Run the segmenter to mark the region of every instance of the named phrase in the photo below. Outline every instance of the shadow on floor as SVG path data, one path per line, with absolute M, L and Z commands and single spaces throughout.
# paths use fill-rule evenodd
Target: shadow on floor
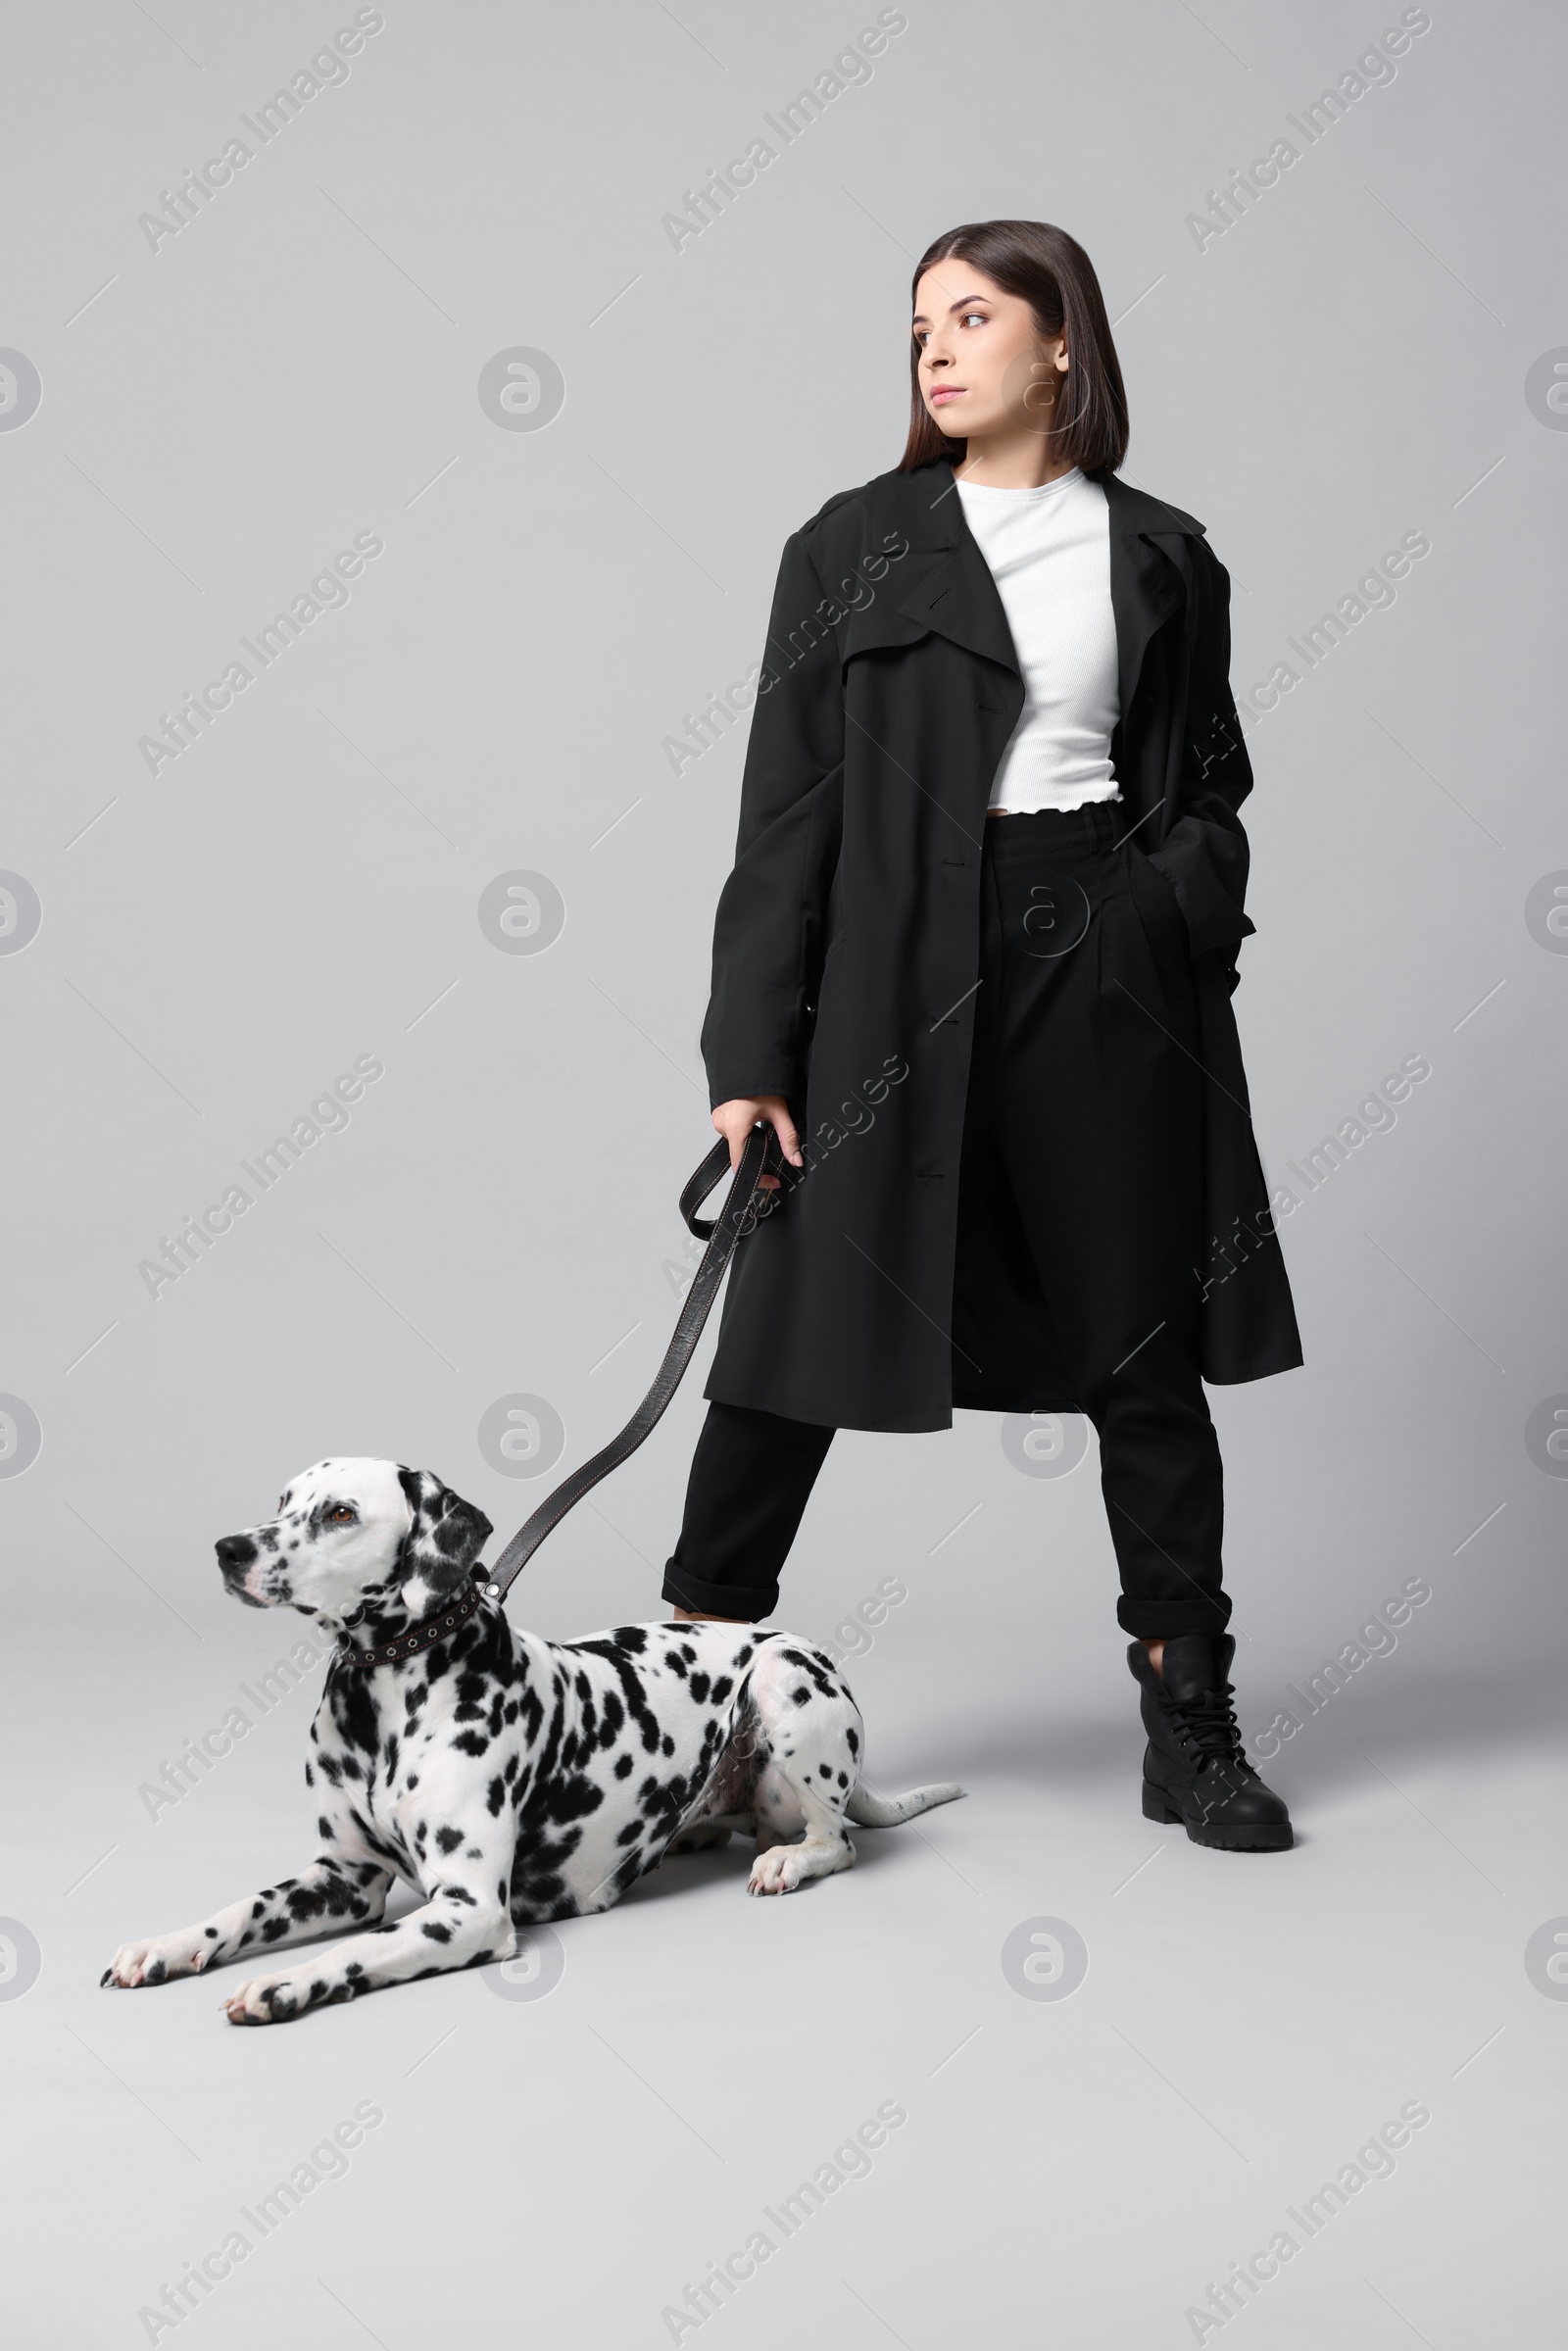
M 1396 1779 L 1401 1766 L 1534 1747 L 1559 1737 L 1563 1710 L 1562 1673 L 1536 1663 L 1514 1675 L 1396 1670 L 1397 1661 L 1373 1659 L 1312 1712 L 1289 1695 L 1285 1681 L 1256 1676 L 1239 1695 L 1238 1713 L 1249 1754 L 1267 1780 L 1277 1773 L 1282 1792 L 1324 1796 L 1365 1779 L 1369 1752 Z M 1043 1720 L 1016 1715 L 977 1722 L 956 1710 L 931 1729 L 931 1752 L 940 1758 L 942 1771 L 962 1779 L 998 1772 L 1039 1783 L 1119 1777 L 1139 1767 L 1144 1739 L 1132 1689 L 1124 1714 L 1061 1714 Z M 1259 1753 L 1256 1735 L 1288 1706 L 1301 1726 L 1272 1753 Z

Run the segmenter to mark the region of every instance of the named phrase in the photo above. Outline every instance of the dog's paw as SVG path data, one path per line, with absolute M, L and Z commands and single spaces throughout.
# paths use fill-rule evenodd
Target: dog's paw
M 253 1978 L 220 2002 L 231 2025 L 264 2025 L 291 2020 L 327 1994 L 327 1986 L 323 1980 L 286 1973 Z
M 200 1973 L 213 1955 L 215 1941 L 199 1927 L 151 1939 L 122 1943 L 100 1980 L 100 1987 L 112 1985 L 124 1988 L 156 1984 L 183 1976 Z
M 779 1894 L 795 1890 L 802 1882 L 803 1875 L 798 1846 L 778 1845 L 757 1855 L 750 1874 L 748 1891 L 754 1894 Z

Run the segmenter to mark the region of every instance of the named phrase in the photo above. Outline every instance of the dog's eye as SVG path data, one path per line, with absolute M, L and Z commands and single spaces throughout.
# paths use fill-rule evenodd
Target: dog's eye
M 351 1506 L 339 1503 L 326 1513 L 326 1523 L 337 1525 L 354 1523 L 357 1514 Z

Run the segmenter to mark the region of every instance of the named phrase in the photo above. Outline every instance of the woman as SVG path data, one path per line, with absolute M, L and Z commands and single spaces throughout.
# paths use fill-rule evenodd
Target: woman
M 1086 253 L 1058 227 L 1007 220 L 953 229 L 926 252 L 913 278 L 911 430 L 899 467 L 829 501 L 784 549 L 743 782 L 736 864 L 719 901 L 705 1048 L 716 1127 L 737 1158 L 749 1129 L 765 1120 L 799 1176 L 739 1253 L 730 1280 L 680 1537 L 663 1587 L 679 1615 L 748 1621 L 774 1611 L 778 1575 L 834 1431 L 948 1428 L 954 1407 L 1085 1412 L 1093 1422 L 1148 1744 L 1143 1810 L 1207 1845 L 1258 1851 L 1292 1843 L 1288 1811 L 1246 1762 L 1231 1702 L 1229 1606 L 1221 1577 L 1222 1471 L 1201 1383 L 1255 1380 L 1301 1362 L 1296 1319 L 1255 1146 L 1232 1008 L 1250 851 L 1236 812 L 1252 780 L 1229 686 L 1228 577 L 1193 517 L 1118 480 L 1127 439 L 1126 397 L 1099 285 Z

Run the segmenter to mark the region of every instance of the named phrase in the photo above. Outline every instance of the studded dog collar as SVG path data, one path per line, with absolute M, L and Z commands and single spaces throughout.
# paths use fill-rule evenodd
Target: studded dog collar
M 468 1620 L 486 1594 L 495 1592 L 487 1570 L 481 1570 L 466 1594 L 441 1614 L 420 1624 L 417 1629 L 381 1643 L 363 1648 L 340 1637 L 336 1661 L 364 1670 L 392 1664 L 430 1648 Z

